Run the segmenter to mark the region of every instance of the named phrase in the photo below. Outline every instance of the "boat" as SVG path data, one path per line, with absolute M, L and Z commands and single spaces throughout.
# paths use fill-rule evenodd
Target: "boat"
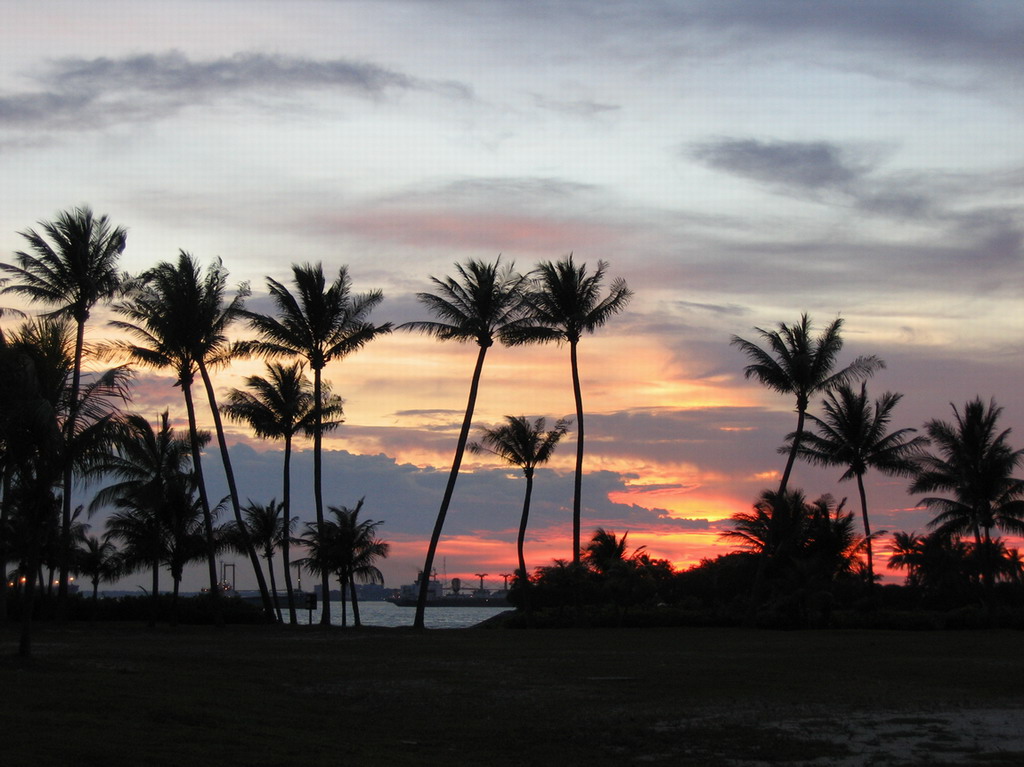
M 452 578 L 450 590 L 446 593 L 441 581 L 437 579 L 436 574 L 428 581 L 426 606 L 439 607 L 511 607 L 508 597 L 508 590 L 491 591 L 483 588 L 464 591 L 459 578 Z M 420 572 L 415 583 L 401 586 L 397 594 L 385 600 L 400 607 L 413 607 L 417 606 L 420 587 L 424 575 Z

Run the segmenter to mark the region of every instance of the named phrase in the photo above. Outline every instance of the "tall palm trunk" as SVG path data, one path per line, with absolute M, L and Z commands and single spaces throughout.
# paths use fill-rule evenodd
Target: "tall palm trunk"
M 182 377 L 181 383 L 187 411 L 193 468 L 202 509 L 204 529 L 207 545 L 207 561 L 210 584 L 210 591 L 216 625 L 223 626 L 223 617 L 221 609 L 219 587 L 216 566 L 215 541 L 212 520 L 212 515 L 202 468 L 196 417 L 191 387 L 191 380 Z
M 523 605 L 527 618 L 528 624 L 532 625 L 533 620 L 530 593 L 530 583 L 525 561 L 524 548 L 529 515 L 533 483 L 533 469 L 524 470 L 526 481 L 526 487 L 522 512 L 517 540 L 517 549 L 520 579 L 523 597 Z
M 361 623 L 359 611 L 357 591 L 356 585 L 354 577 L 349 577 L 349 586 L 353 616 L 353 625 L 356 629 L 361 627 Z
M 339 581 L 339 589 L 341 600 L 341 624 L 342 628 L 347 628 L 347 589 L 348 581 L 344 576 L 339 574 L 338 583 Z
M 178 577 L 173 577 L 171 613 L 171 625 L 177 627 L 179 620 L 179 598 L 181 577 L 179 573 Z
M 786 491 L 796 457 L 799 451 L 802 436 L 806 417 L 807 402 L 802 399 L 798 399 L 798 420 L 795 434 L 779 488 L 778 493 L 781 498 Z
M 454 490 L 467 443 L 478 393 L 480 379 L 488 345 L 481 344 L 472 379 L 467 406 L 458 441 L 452 466 L 439 512 L 432 533 L 421 578 L 413 627 L 419 629 L 425 628 L 424 618 L 428 589 L 436 551 L 441 533 Z
M 314 496 L 318 535 L 323 541 L 325 534 L 322 485 L 322 389 L 321 366 L 314 366 L 315 429 L 314 436 Z M 329 574 L 326 569 L 321 573 L 322 609 L 320 624 L 325 627 L 330 625 L 330 614 L 329 599 L 330 595 Z
M 68 588 L 70 571 L 72 490 L 74 475 L 70 453 L 70 449 L 76 423 L 81 379 L 81 368 L 84 346 L 84 334 L 86 318 L 76 318 L 76 337 L 68 415 L 64 428 L 64 455 L 60 541 L 58 549 L 59 573 L 59 581 L 57 603 L 57 620 L 62 623 L 67 619 Z
M 212 414 L 230 496 L 233 513 L 240 532 L 242 541 L 253 568 L 266 617 L 269 621 L 274 622 L 275 618 L 274 610 L 256 550 L 252 543 L 242 516 L 237 488 L 223 428 L 222 420 L 217 404 L 216 396 L 208 370 L 203 360 L 199 360 L 198 364 Z
M 578 566 L 580 562 L 581 542 L 581 500 L 584 448 L 584 414 L 578 366 L 577 351 L 577 341 L 573 340 L 570 344 L 570 354 L 572 381 L 576 409 L 577 427 L 576 431 L 577 439 L 576 459 L 574 479 L 573 524 L 573 564 Z
M 291 434 L 285 434 L 283 481 L 283 514 L 284 534 L 282 544 L 282 551 L 285 585 L 286 589 L 290 624 L 297 625 L 297 617 L 294 592 L 290 569 L 290 480 L 291 442 Z
M 871 530 L 869 521 L 866 497 L 862 472 L 856 475 L 858 485 L 858 489 L 861 503 L 862 517 L 865 533 L 865 543 L 867 563 L 867 580 L 869 589 L 873 589 L 874 585 L 873 555 L 872 548 Z
M 980 545 L 982 575 L 986 606 L 990 612 L 994 605 L 994 583 L 995 579 L 991 531 L 989 526 L 985 526 L 983 539 Z
M 268 546 L 265 552 L 265 556 L 267 563 L 273 604 L 277 618 L 280 623 L 283 620 L 277 594 L 277 589 L 273 566 L 273 550 L 272 546 Z

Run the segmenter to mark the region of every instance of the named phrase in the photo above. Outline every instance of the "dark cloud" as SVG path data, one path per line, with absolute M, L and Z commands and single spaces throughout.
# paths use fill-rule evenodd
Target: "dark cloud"
M 399 463 L 385 455 L 354 455 L 344 451 L 324 451 L 324 496 L 327 506 L 351 506 L 365 496 L 365 517 L 384 521 L 381 531 L 386 540 L 419 541 L 424 547 L 416 551 L 417 558 L 425 554 L 425 542 L 431 531 L 448 476 L 447 469 L 423 468 Z M 504 467 L 465 472 L 460 476 L 442 540 L 462 536 L 507 543 L 512 559 L 525 485 L 521 475 Z M 588 530 L 600 525 L 623 529 L 676 531 L 708 529 L 707 520 L 677 519 L 664 510 L 650 510 L 634 505 L 612 503 L 607 495 L 625 490 L 625 478 L 611 471 L 588 473 L 584 494 L 584 524 Z M 258 451 L 241 443 L 231 446 L 232 461 L 243 503 L 248 499 L 259 502 L 281 497 L 281 450 Z M 566 526 L 568 549 L 573 476 L 541 468 L 536 475 L 530 523 L 537 530 Z M 293 453 L 293 513 L 305 523 L 314 519 L 311 450 Z M 204 466 L 211 497 L 220 498 L 228 493 L 222 471 L 214 452 L 208 451 Z M 405 571 L 416 564 L 395 559 L 383 562 L 387 583 L 396 584 L 409 578 Z M 100 512 L 93 521 L 97 529 L 102 527 L 105 512 Z M 643 533 L 635 534 L 638 544 L 643 542 Z M 222 521 L 231 516 L 229 511 L 221 514 Z
M 69 58 L 57 60 L 40 79 L 44 85 L 62 92 L 94 93 L 133 90 L 152 92 L 183 92 L 193 95 L 253 89 L 339 87 L 375 96 L 390 88 L 409 89 L 418 85 L 417 81 L 406 75 L 368 63 L 341 59 L 322 61 L 258 53 L 237 53 L 231 56 L 207 61 L 193 61 L 178 51 L 161 54 L 144 54 L 115 59 L 102 57 L 93 59 Z
M 642 26 L 649 33 L 651 45 L 667 43 L 666 37 L 680 38 L 704 55 L 735 55 L 738 48 L 748 53 L 784 47 L 802 52 L 813 51 L 830 67 L 847 67 L 886 77 L 920 77 L 903 67 L 891 67 L 893 56 L 933 65 L 927 72 L 933 86 L 942 83 L 962 88 L 1001 88 L 1019 82 L 1019 68 L 1024 59 L 1024 13 L 1016 0 L 995 0 L 983 3 L 936 3 L 931 0 L 835 0 L 827 3 L 700 0 L 683 4 L 667 2 L 656 6 L 645 2 Z M 1013 73 L 1011 79 L 961 78 L 952 73 L 967 64 Z
M 317 60 L 291 56 L 244 52 L 212 60 L 194 60 L 177 51 L 160 54 L 142 54 L 117 58 L 65 58 L 54 61 L 35 78 L 42 89 L 37 92 L 0 96 L 0 125 L 57 128 L 97 128 L 120 121 L 154 119 L 172 114 L 185 106 L 245 92 L 287 97 L 298 90 L 333 89 L 366 97 L 380 97 L 390 90 L 416 90 L 432 92 L 451 98 L 473 98 L 470 87 L 451 81 L 427 81 L 367 62 L 344 59 Z
M 847 151 L 835 144 L 826 142 L 764 141 L 749 139 L 724 138 L 702 143 L 692 148 L 691 155 L 696 159 L 714 168 L 763 182 L 814 190 L 846 186 L 863 176 L 867 168 L 848 156 Z

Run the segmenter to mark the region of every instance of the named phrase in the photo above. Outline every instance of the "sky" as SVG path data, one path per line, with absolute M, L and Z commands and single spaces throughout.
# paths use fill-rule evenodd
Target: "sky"
M 888 363 L 869 383 L 869 393 L 902 392 L 892 426 L 918 428 L 978 395 L 1004 407 L 1003 424 L 1024 435 L 1019 361 L 1024 343 L 1021 258 L 1024 253 L 1024 7 L 1016 2 L 847 1 L 537 2 L 524 1 L 58 2 L 5 3 L 0 43 L 0 252 L 7 261 L 24 245 L 19 232 L 83 203 L 129 230 L 122 266 L 135 273 L 186 250 L 206 265 L 221 257 L 233 284 L 251 285 L 250 309 L 270 311 L 264 278 L 288 282 L 292 263 L 321 262 L 330 274 L 347 264 L 355 290 L 382 289 L 385 299 L 372 318 L 396 323 L 428 318 L 415 296 L 468 259 L 511 261 L 522 272 L 567 255 L 626 280 L 635 295 L 627 310 L 580 344 L 580 365 L 587 422 L 583 532 L 604 526 L 682 567 L 730 550 L 717 535 L 779 477 L 785 460 L 775 451 L 795 425 L 794 402 L 743 378 L 744 358 L 728 341 L 810 315 L 819 329 L 840 316 L 846 340 L 841 364 L 871 353 Z M 391 587 L 414 580 L 439 506 L 467 396 L 476 348 L 398 331 L 327 367 L 326 377 L 345 400 L 346 422 L 327 443 L 325 497 L 330 506 L 363 506 L 393 550 L 381 569 Z M 525 482 L 487 456 L 468 456 L 435 560 L 441 575 L 485 573 L 492 588 L 515 567 L 515 535 Z M 508 415 L 559 418 L 574 414 L 567 348 L 553 346 L 490 350 L 474 421 L 474 435 Z M 572 435 L 537 478 L 526 556 L 531 568 L 571 557 Z M 243 499 L 280 497 L 280 444 L 259 442 L 235 425 L 229 435 Z M 867 475 L 874 529 L 923 531 L 930 517 L 906 491 L 906 480 Z M 140 373 L 132 409 L 154 419 L 164 408 L 184 427 L 180 394 L 166 375 Z M 812 498 L 827 492 L 855 507 L 856 489 L 839 474 L 798 464 L 792 481 Z M 313 519 L 310 446 L 302 445 L 295 463 L 295 513 Z M 221 394 L 263 367 L 252 359 L 217 373 Z M 105 309 L 90 320 L 93 339 L 110 336 Z M 237 586 L 253 587 L 254 579 L 238 558 Z M 224 493 L 215 452 L 205 468 Z M 199 569 L 186 577 L 185 588 L 203 585 Z

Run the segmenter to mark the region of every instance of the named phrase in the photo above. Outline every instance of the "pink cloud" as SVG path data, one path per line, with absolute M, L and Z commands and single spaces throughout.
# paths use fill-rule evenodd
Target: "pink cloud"
M 621 237 L 620 229 L 589 220 L 557 219 L 510 213 L 455 211 L 450 209 L 431 211 L 402 210 L 394 211 L 373 210 L 346 214 L 318 216 L 313 225 L 328 233 L 355 234 L 369 239 L 390 241 L 420 247 L 440 246 L 481 249 L 487 252 L 499 252 L 513 250 L 538 252 L 549 256 L 562 254 L 575 249 L 603 247 Z

